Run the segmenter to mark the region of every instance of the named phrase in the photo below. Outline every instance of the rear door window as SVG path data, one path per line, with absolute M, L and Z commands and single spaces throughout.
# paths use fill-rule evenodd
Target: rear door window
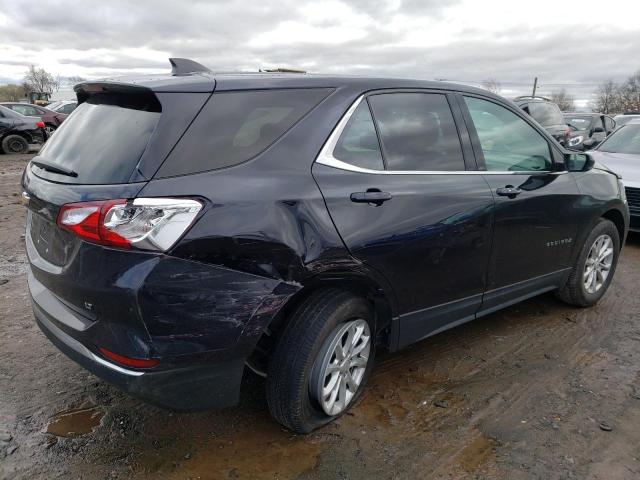
M 289 89 L 287 90 L 273 90 L 226 92 L 215 93 L 207 103 L 177 146 L 161 167 L 157 176 L 162 177 L 181 175 L 229 167 L 247 161 L 261 153 L 292 127 L 299 120 L 330 93 L 332 89 Z
M 65 183 L 94 184 L 106 184 L 127 183 L 145 149 L 161 115 L 161 107 L 154 95 L 150 92 L 146 94 L 116 94 L 108 95 L 98 94 L 90 96 L 87 101 L 79 105 L 73 115 L 66 119 L 39 153 L 39 159 L 77 173 L 77 177 L 56 175 L 56 180 Z M 35 173 L 48 178 L 52 174 L 36 170 Z
M 362 168 L 374 170 L 384 170 L 384 165 L 376 132 L 374 123 L 366 100 L 362 100 L 349 120 L 339 139 L 333 152 L 333 157 L 350 164 Z
M 456 171 L 465 170 L 464 161 L 460 141 L 449 104 L 445 94 L 417 93 L 392 93 L 386 94 L 372 95 L 369 99 L 379 132 L 386 164 L 388 170 L 405 171 Z

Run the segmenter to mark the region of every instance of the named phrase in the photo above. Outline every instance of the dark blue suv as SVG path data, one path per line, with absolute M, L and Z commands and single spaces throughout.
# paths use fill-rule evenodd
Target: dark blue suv
M 214 74 L 195 62 L 172 58 L 173 74 L 79 83 L 75 88 L 79 105 L 23 172 L 23 199 L 28 208 L 26 247 L 30 263 L 29 284 L 37 324 L 57 347 L 88 370 L 142 399 L 177 410 L 222 407 L 237 403 L 245 366 L 265 377 L 269 410 L 280 423 L 297 432 L 308 432 L 343 414 L 358 398 L 372 368 L 376 348 L 393 350 L 541 293 L 554 290 L 565 301 L 581 307 L 596 304 L 611 283 L 630 218 L 620 178 L 585 155 L 567 152 L 517 106 L 484 90 L 439 82 L 294 74 Z

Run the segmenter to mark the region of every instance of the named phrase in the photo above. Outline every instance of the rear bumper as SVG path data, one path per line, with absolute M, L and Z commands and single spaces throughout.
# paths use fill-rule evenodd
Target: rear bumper
M 54 345 L 71 359 L 97 376 L 136 397 L 162 407 L 179 410 L 194 410 L 208 408 L 220 408 L 237 404 L 239 397 L 241 382 L 244 366 L 244 358 L 219 361 L 212 363 L 207 362 L 166 370 L 141 371 L 129 369 L 113 364 L 96 354 L 88 347 L 66 333 L 55 324 L 60 321 L 66 324 L 65 319 L 55 319 L 40 306 L 32 295 L 32 304 L 37 324 Z M 64 315 L 64 305 L 55 313 Z

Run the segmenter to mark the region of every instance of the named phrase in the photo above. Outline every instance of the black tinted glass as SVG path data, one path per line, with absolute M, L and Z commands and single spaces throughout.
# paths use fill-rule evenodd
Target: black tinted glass
M 373 96 L 369 97 L 375 118 L 377 122 L 386 160 L 387 168 L 391 170 L 422 171 L 465 170 L 460 142 L 449 105 L 445 95 L 441 94 L 406 93 L 394 93 Z
M 139 96 L 125 95 L 95 95 L 77 107 L 73 115 L 66 119 L 39 153 L 39 158 L 48 162 L 76 172 L 78 177 L 61 176 L 59 181 L 66 183 L 97 184 L 126 183 L 130 177 L 142 155 L 160 117 L 160 105 L 152 94 Z
M 241 163 L 254 157 L 263 151 L 287 131 L 302 117 L 330 93 L 329 89 L 298 89 L 294 90 L 275 90 L 228 92 L 217 93 L 212 96 L 180 142 L 158 172 L 158 176 L 163 177 L 187 174 L 227 167 Z
M 362 101 L 357 108 L 351 117 L 340 137 L 333 152 L 333 156 L 338 159 L 345 162 L 362 168 L 378 170 L 383 170 L 384 166 L 379 144 L 374 124 L 368 105 L 366 101 Z

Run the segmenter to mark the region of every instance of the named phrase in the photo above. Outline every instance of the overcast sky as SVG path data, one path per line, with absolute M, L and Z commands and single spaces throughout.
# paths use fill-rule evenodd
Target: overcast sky
M 279 66 L 301 68 L 311 72 L 394 76 L 476 82 L 493 77 L 502 83 L 502 94 L 506 96 L 530 92 L 534 76 L 538 76 L 542 95 L 563 86 L 584 105 L 599 82 L 607 79 L 622 80 L 640 68 L 640 0 L 528 0 L 364 0 L 346 1 L 268 0 L 215 1 L 138 0 L 58 1 L 26 2 L 22 0 L 0 0 L 0 83 L 20 80 L 29 64 L 40 66 L 57 75 L 96 78 L 133 72 L 166 72 L 170 56 L 193 58 L 214 70 L 254 70 Z

